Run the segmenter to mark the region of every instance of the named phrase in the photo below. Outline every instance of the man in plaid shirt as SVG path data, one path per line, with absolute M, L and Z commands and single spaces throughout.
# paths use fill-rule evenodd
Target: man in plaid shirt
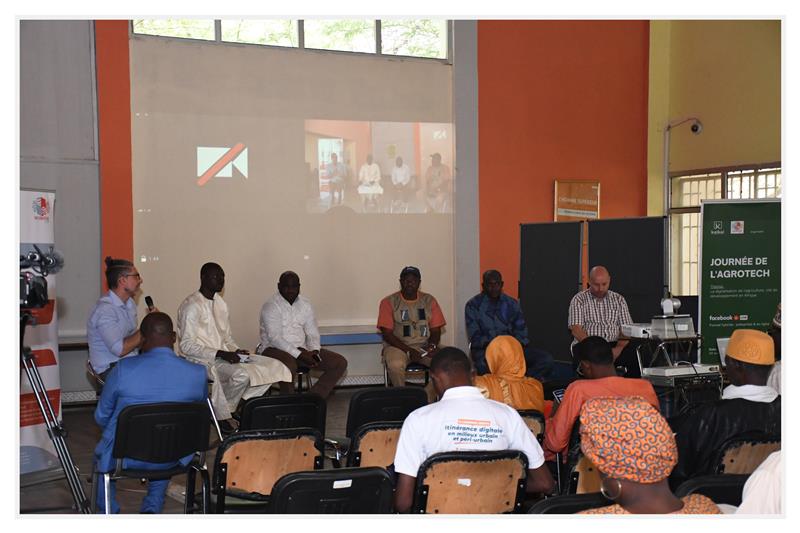
M 599 265 L 592 268 L 589 273 L 589 288 L 576 294 L 570 302 L 569 311 L 568 325 L 573 337 L 572 346 L 588 336 L 600 336 L 613 345 L 612 351 L 615 361 L 628 343 L 628 339 L 620 339 L 621 331 L 621 325 L 633 323 L 624 297 L 618 293 L 609 290 L 610 280 L 610 274 L 604 266 Z

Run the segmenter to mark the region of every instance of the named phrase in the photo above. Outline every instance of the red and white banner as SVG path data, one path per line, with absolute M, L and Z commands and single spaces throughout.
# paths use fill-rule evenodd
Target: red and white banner
M 56 302 L 56 275 L 47 275 L 48 295 L 48 304 L 43 308 L 32 310 L 36 325 L 26 327 L 24 342 L 32 351 L 49 399 L 57 417 L 61 418 L 61 395 L 58 359 L 58 338 Z M 46 429 L 43 418 L 28 378 L 20 362 L 20 474 L 26 474 L 60 467 L 60 463 Z M 20 192 L 20 254 L 27 254 L 35 244 L 45 253 L 54 243 L 54 208 L 55 194 L 51 192 L 24 190 Z

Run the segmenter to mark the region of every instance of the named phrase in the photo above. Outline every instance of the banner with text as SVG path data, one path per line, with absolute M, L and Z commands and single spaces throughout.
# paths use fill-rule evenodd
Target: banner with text
M 747 328 L 766 331 L 781 298 L 781 201 L 775 200 L 703 201 L 702 206 L 702 236 L 699 323 L 702 338 L 701 363 L 720 363 L 717 339 L 728 339 L 734 329 Z
M 61 399 L 60 376 L 58 361 L 58 335 L 56 305 L 56 275 L 47 275 L 48 302 L 45 307 L 31 310 L 36 324 L 25 329 L 24 344 L 31 348 L 40 374 L 56 416 L 60 418 Z M 20 474 L 24 475 L 45 470 L 60 468 L 60 463 L 48 434 L 41 412 L 25 371 L 20 368 L 20 434 Z M 54 209 L 55 194 L 51 192 L 24 190 L 20 192 L 20 254 L 26 254 L 32 250 L 35 243 L 44 252 L 54 244 Z

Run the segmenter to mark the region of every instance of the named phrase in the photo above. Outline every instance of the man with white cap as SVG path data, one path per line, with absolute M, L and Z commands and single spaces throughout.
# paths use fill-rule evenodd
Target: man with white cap
M 674 488 L 688 478 L 700 475 L 713 474 L 716 466 L 714 459 L 724 443 L 728 440 L 744 433 L 757 432 L 781 439 L 781 399 L 779 393 L 766 383 L 775 361 L 773 339 L 764 332 L 750 329 L 734 330 L 728 345 L 725 360 L 727 374 L 731 384 L 723 390 L 721 399 L 714 402 L 700 404 L 687 412 L 670 420 L 670 424 L 675 433 L 678 450 L 678 462 L 670 477 L 670 485 Z

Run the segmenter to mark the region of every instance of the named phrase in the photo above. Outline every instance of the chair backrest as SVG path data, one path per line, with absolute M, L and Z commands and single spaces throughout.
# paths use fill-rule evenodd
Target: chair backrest
M 688 495 L 696 493 L 706 496 L 718 504 L 727 504 L 737 506 L 741 504 L 744 485 L 750 476 L 749 474 L 719 474 L 713 475 L 699 476 L 689 479 L 681 484 L 675 491 L 675 495 L 681 498 Z
M 418 387 L 407 387 L 400 387 L 364 389 L 354 393 L 350 400 L 346 428 L 346 436 L 351 438 L 356 428 L 371 422 L 403 421 L 414 410 L 427 404 L 427 396 L 424 390 Z
M 393 486 L 389 473 L 384 468 L 350 468 L 327 470 L 297 472 L 285 475 L 276 482 L 269 501 L 269 512 L 277 514 L 387 514 L 392 512 Z
M 570 475 L 570 494 L 576 494 L 594 493 L 600 491 L 601 480 L 599 472 L 590 459 L 586 455 L 581 455 L 578 459 L 577 463 L 571 468 Z
M 125 408 L 119 413 L 112 456 L 116 459 L 126 458 L 155 463 L 169 463 L 196 452 L 208 450 L 210 428 L 208 408 L 205 402 L 195 403 L 165 403 L 132 405 Z
M 387 467 L 393 463 L 399 437 L 403 422 L 396 421 L 394 422 L 375 422 L 366 424 L 356 429 L 352 437 L 350 449 L 347 456 L 347 465 L 351 467 Z
M 545 427 L 545 419 L 544 415 L 541 411 L 530 409 L 532 410 L 518 410 L 518 412 L 527 426 L 540 443 L 541 443 L 544 437 Z
M 574 514 L 586 510 L 612 505 L 614 502 L 605 498 L 600 492 L 595 493 L 562 495 L 546 499 L 535 504 L 528 511 L 529 514 Z
M 242 408 L 242 414 L 240 427 L 242 431 L 285 429 L 308 427 L 316 429 L 323 435 L 325 434 L 326 418 L 326 401 L 317 394 L 309 393 L 305 394 L 281 395 L 253 398 L 246 401 Z
M 418 471 L 413 508 L 413 513 L 444 514 L 489 514 L 519 512 L 524 498 L 527 475 L 527 458 L 522 452 L 515 450 L 492 451 L 449 452 L 434 454 L 423 462 Z
M 215 492 L 228 492 L 239 498 L 255 500 L 266 500 L 277 480 L 288 473 L 323 468 L 323 439 L 321 434 L 313 428 L 299 428 L 297 429 L 262 431 L 240 431 L 229 436 L 219 446 L 215 459 L 212 484 Z
M 781 439 L 777 436 L 768 435 L 762 432 L 747 432 L 729 439 L 721 446 L 717 456 L 715 474 L 750 474 L 772 453 L 781 448 Z

